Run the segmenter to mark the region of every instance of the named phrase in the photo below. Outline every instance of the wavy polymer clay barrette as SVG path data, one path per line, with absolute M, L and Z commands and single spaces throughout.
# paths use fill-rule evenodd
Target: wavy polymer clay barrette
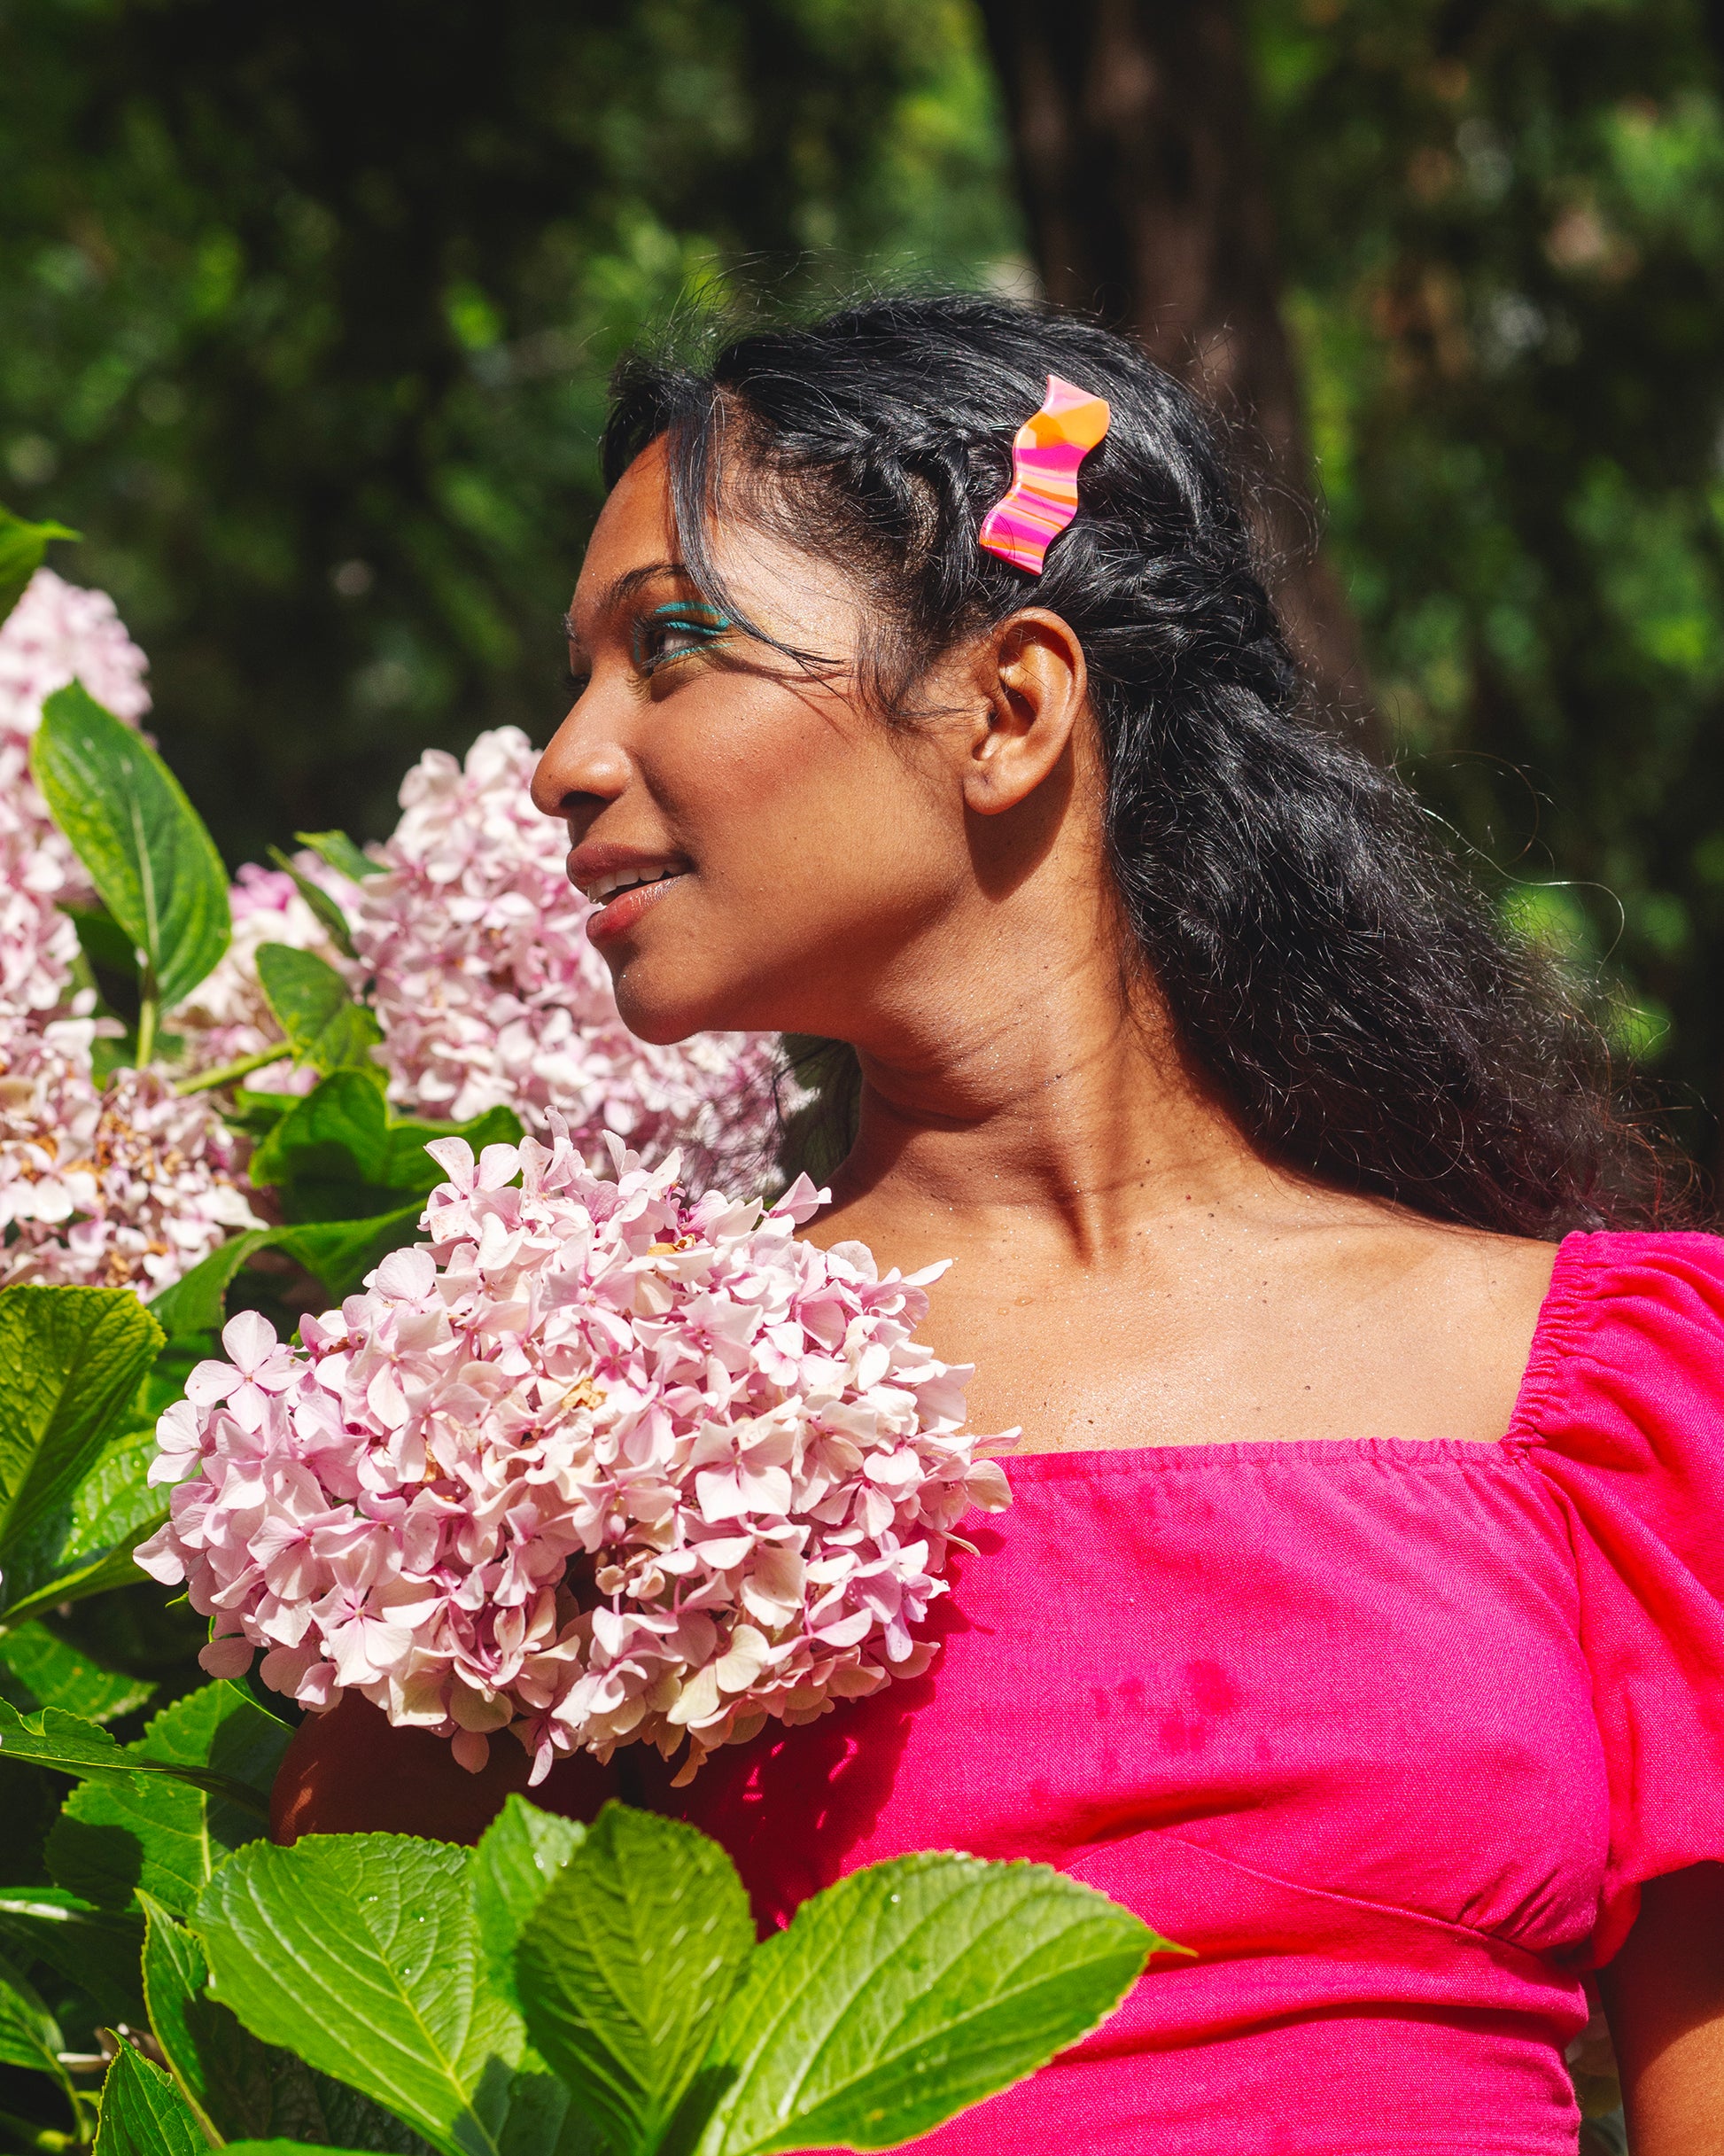
M 1112 416 L 1107 401 L 1050 373 L 1044 402 L 1019 430 L 1013 440 L 1013 479 L 1009 490 L 988 510 L 979 531 L 980 546 L 1034 575 L 1043 572 L 1048 546 L 1073 520 L 1078 510 L 1077 474 L 1083 457 L 1104 439 Z

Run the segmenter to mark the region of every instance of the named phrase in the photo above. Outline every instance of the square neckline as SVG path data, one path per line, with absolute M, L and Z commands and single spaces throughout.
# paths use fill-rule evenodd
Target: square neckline
M 1557 1382 L 1562 1358 L 1569 1347 L 1580 1313 L 1579 1274 L 1592 1238 L 1588 1231 L 1572 1231 L 1559 1242 L 1550 1277 L 1542 1298 L 1508 1425 L 1501 1435 L 1490 1439 L 1398 1437 L 1391 1435 L 1359 1435 L 1330 1438 L 1192 1440 L 1119 1447 L 1056 1449 L 986 1455 L 1006 1470 L 1047 1461 L 1087 1463 L 1091 1472 L 1108 1462 L 1172 1461 L 1187 1466 L 1202 1457 L 1218 1455 L 1233 1465 L 1260 1455 L 1295 1459 L 1351 1455 L 1377 1459 L 1386 1465 L 1410 1465 L 1428 1457 L 1448 1463 L 1459 1459 L 1497 1461 L 1541 1439 L 1537 1422 Z

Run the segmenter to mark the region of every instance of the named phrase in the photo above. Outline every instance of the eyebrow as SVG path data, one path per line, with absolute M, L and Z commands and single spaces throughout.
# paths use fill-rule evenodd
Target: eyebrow
M 665 561 L 641 565 L 619 574 L 603 589 L 594 611 L 596 619 L 602 619 L 613 612 L 641 588 L 662 577 L 672 576 L 687 580 L 688 573 L 684 564 L 674 561 Z M 563 613 L 563 625 L 567 641 L 579 650 L 584 647 L 571 608 Z

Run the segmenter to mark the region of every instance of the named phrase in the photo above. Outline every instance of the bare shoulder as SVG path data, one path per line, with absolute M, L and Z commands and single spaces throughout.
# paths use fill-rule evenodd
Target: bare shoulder
M 1350 1338 L 1352 1353 L 1341 1362 L 1380 1405 L 1388 1429 L 1409 1436 L 1449 1435 L 1488 1440 L 1502 1436 L 1511 1422 L 1558 1255 L 1557 1244 L 1427 1220 L 1397 1208 L 1365 1205 L 1321 1234 L 1312 1284 Z
M 1427 1319 L 1441 1316 L 1447 1325 L 1470 1329 L 1495 1323 L 1531 1329 L 1547 1296 L 1558 1250 L 1557 1243 L 1435 1221 L 1393 1206 L 1368 1206 L 1342 1240 L 1355 1245 L 1342 1258 L 1357 1275 L 1376 1281 L 1382 1292 L 1412 1296 Z

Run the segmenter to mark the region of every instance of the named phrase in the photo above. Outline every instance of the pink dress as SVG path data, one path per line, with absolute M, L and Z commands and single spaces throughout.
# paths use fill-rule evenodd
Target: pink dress
M 1009 1461 L 1013 1508 L 968 1529 L 982 1553 L 960 1561 L 928 1676 L 717 1757 L 671 1803 L 731 1849 L 765 1924 L 781 1923 L 806 1895 L 866 1862 L 928 1848 L 1043 1860 L 1106 1891 L 1197 1954 L 1153 1965 L 1114 2019 L 1045 2071 L 916 2144 L 934 2156 L 1573 2156 L 1579 2123 L 1562 2053 L 1587 2020 L 1583 1975 L 1614 1954 L 1635 1917 L 1639 1882 L 1724 1853 L 1724 1241 L 1664 1234 L 1573 1235 L 1562 1247 L 1510 1429 L 1499 1444 L 1369 1437 L 1050 1454 Z

